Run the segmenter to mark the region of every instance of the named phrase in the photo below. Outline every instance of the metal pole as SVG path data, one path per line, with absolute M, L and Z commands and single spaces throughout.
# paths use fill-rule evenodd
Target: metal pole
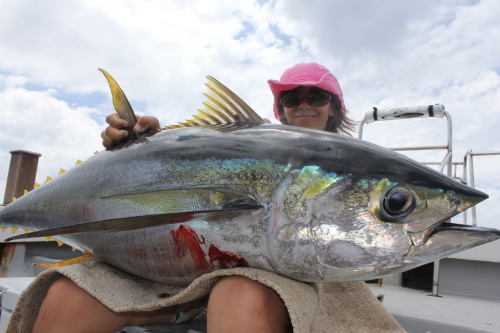
M 446 174 L 451 177 L 452 171 L 452 124 L 451 117 L 447 111 L 444 111 L 444 114 L 447 120 L 447 140 L 448 152 L 445 158 L 439 168 L 441 172 L 446 164 L 448 165 Z M 439 293 L 439 282 L 440 264 L 440 260 L 434 261 L 433 283 L 432 294 L 429 296 L 440 297 Z
M 452 122 L 451 117 L 447 111 L 444 111 L 444 114 L 447 120 L 447 135 L 448 141 L 447 139 L 448 152 L 450 155 L 449 163 L 448 166 L 447 175 L 451 177 L 452 171 L 452 157 L 451 159 L 452 151 Z
M 443 160 L 438 168 L 438 171 L 442 173 L 446 165 L 451 166 L 450 161 L 452 157 L 452 153 L 450 152 L 449 151 Z M 451 170 L 451 168 L 449 166 L 447 170 L 449 173 Z M 447 175 L 450 176 L 450 174 Z
M 387 148 L 394 151 L 408 151 L 427 150 L 441 150 L 445 149 L 448 150 L 448 146 L 446 145 L 444 146 L 426 146 L 406 147 L 393 147 Z
M 362 122 L 361 120 L 360 123 L 358 131 L 358 139 L 362 139 L 363 129 L 363 127 L 365 123 L 365 119 L 363 118 Z
M 500 155 L 500 152 L 498 151 L 493 151 L 489 152 L 476 152 L 472 154 L 478 156 Z
M 468 150 L 467 152 L 464 156 L 463 163 L 463 172 L 462 170 L 463 176 L 463 182 L 466 186 L 467 184 L 467 161 L 469 153 Z M 463 214 L 463 224 L 467 224 L 467 211 L 464 211 Z
M 438 294 L 439 283 L 439 279 L 440 261 L 438 260 L 436 261 L 434 261 L 434 266 L 433 283 L 432 294 L 428 294 L 428 296 L 439 297 L 443 297 Z
M 475 189 L 474 169 L 473 164 L 473 154 L 472 149 L 470 149 L 468 150 L 469 158 L 469 168 L 470 182 L 470 186 Z M 476 208 L 474 205 L 471 209 L 471 213 L 472 219 L 471 224 L 474 226 L 476 226 Z

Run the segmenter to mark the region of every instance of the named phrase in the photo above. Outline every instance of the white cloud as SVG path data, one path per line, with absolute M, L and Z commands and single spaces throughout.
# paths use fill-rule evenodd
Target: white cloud
M 60 168 L 66 169 L 74 165 L 77 159 L 84 159 L 91 155 L 94 151 L 102 149 L 100 142 L 100 128 L 88 115 L 95 111 L 85 107 L 71 108 L 64 102 L 57 99 L 57 91 L 51 90 L 36 92 L 18 88 L 8 88 L 0 92 L 0 105 L 2 105 L 2 118 L 5 124 L 0 133 L 0 155 L 3 162 L 0 166 L 0 172 L 1 178 L 0 187 L 5 189 L 10 157 L 9 151 L 22 149 L 43 154 L 39 161 L 37 182 L 43 183 L 48 175 L 52 177 L 58 174 Z

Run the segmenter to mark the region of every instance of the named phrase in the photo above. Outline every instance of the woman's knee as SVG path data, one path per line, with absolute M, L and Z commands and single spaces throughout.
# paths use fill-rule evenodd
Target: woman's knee
M 228 306 L 237 307 L 246 312 L 256 312 L 260 313 L 264 311 L 269 311 L 269 309 L 280 312 L 287 315 L 286 307 L 278 294 L 272 289 L 256 281 L 240 276 L 231 276 L 220 279 L 213 289 L 210 298 L 218 301 L 224 306 Z
M 152 311 L 146 312 L 127 312 L 115 313 L 106 307 L 96 299 L 69 279 L 63 276 L 54 282 L 51 286 L 45 299 L 51 309 L 63 307 L 66 313 L 76 313 L 97 312 L 97 315 L 105 315 L 110 318 L 125 325 L 143 325 L 164 324 L 170 322 L 173 318 L 177 306 L 173 306 Z
M 243 332 L 285 332 L 290 326 L 290 321 L 287 310 L 280 296 L 272 289 L 250 279 L 240 276 L 231 276 L 220 279 L 211 291 L 208 306 L 208 322 L 209 326 L 213 325 L 217 327 L 212 331 L 230 332 L 233 328 L 238 327 Z M 233 324 L 229 318 L 236 318 Z
M 51 285 L 46 296 L 44 300 L 45 303 L 57 302 L 59 304 L 63 303 L 66 307 L 72 303 L 77 304 L 81 301 L 81 298 L 87 298 L 92 296 L 89 295 L 72 281 L 69 278 L 62 276 Z M 71 297 L 68 296 L 71 295 Z

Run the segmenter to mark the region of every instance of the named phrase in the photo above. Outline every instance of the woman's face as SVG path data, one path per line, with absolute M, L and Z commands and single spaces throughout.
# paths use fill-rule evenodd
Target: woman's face
M 299 87 L 292 90 L 300 92 L 302 98 L 298 106 L 290 107 L 283 106 L 288 125 L 309 128 L 311 129 L 326 130 L 328 117 L 332 117 L 334 113 L 329 102 L 322 106 L 315 106 L 308 103 L 305 97 L 310 89 L 318 89 L 314 87 Z

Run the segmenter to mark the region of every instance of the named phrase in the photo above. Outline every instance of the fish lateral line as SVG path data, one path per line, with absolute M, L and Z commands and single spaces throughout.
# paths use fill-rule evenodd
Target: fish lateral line
M 254 198 L 247 194 L 241 191 L 231 188 L 226 185 L 196 185 L 194 186 L 176 186 L 171 188 L 148 191 L 132 192 L 116 194 L 108 195 L 99 197 L 102 199 L 108 199 L 125 198 L 130 196 L 152 195 L 156 194 L 160 195 L 166 193 L 180 191 L 187 193 L 192 192 L 196 195 L 202 191 L 220 192 L 224 194 L 232 197 L 236 199 L 247 198 L 255 200 Z

